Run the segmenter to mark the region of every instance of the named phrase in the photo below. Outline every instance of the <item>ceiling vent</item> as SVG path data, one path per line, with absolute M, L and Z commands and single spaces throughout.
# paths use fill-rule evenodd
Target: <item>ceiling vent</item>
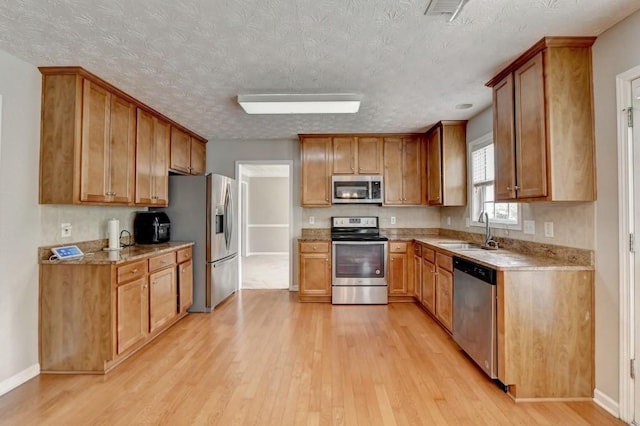
M 451 15 L 448 22 L 452 22 L 460 12 L 464 5 L 470 0 L 430 0 L 430 2 L 426 9 L 424 14 L 429 16 L 438 15 Z

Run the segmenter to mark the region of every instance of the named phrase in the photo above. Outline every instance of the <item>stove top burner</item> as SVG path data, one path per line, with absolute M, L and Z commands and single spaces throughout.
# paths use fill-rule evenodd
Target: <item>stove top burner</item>
M 332 222 L 331 233 L 332 241 L 388 241 L 388 238 L 379 235 L 378 217 L 364 216 L 362 217 L 332 217 Z

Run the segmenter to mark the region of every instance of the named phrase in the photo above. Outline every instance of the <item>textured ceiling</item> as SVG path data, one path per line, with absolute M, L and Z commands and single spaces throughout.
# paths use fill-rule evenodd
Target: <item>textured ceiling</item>
M 501 68 L 545 35 L 598 35 L 640 7 L 640 0 L 470 0 L 455 21 L 449 24 L 445 16 L 423 16 L 428 0 L 158 0 L 142 1 L 120 0 L 5 0 L 0 3 L 0 48 L 35 65 L 80 65 L 208 139 L 264 139 L 296 137 L 297 133 L 336 132 L 398 132 L 423 130 L 440 119 L 468 119 L 491 103 L 491 91 L 483 85 Z M 358 92 L 365 96 L 358 114 L 265 116 L 246 115 L 234 99 L 238 93 L 267 92 Z M 454 109 L 459 103 L 472 103 L 475 107 L 463 111 Z

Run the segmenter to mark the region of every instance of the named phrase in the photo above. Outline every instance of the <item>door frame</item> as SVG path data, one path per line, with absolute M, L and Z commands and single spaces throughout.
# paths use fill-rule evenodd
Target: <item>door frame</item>
M 240 170 L 241 165 L 285 165 L 288 167 L 289 191 L 289 203 L 288 236 L 289 242 L 288 246 L 289 262 L 289 291 L 294 291 L 298 289 L 294 286 L 293 267 L 293 260 L 294 250 L 292 234 L 293 235 L 294 216 L 293 211 L 294 204 L 293 201 L 293 160 L 236 160 L 235 163 L 237 178 L 239 182 L 241 177 Z M 243 210 L 246 206 L 242 206 L 239 210 L 239 221 L 243 216 Z M 245 224 L 241 222 L 241 226 L 245 226 Z
M 619 316 L 620 320 L 619 335 L 620 342 L 619 355 L 619 397 L 618 406 L 620 419 L 626 422 L 632 422 L 634 418 L 635 394 L 634 381 L 631 377 L 630 359 L 634 359 L 635 345 L 640 343 L 635 341 L 634 284 L 631 271 L 632 265 L 629 245 L 631 202 L 630 191 L 634 190 L 630 180 L 632 171 L 629 161 L 631 153 L 628 144 L 629 134 L 626 109 L 632 106 L 631 85 L 633 80 L 640 78 L 640 66 L 637 66 L 616 76 L 617 115 L 618 133 L 618 211 L 619 225 Z

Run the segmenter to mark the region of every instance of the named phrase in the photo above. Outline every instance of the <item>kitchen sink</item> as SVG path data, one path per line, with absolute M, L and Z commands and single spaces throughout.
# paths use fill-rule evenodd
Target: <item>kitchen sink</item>
M 438 242 L 437 244 L 445 248 L 461 250 L 481 250 L 482 246 L 478 244 L 467 242 Z

